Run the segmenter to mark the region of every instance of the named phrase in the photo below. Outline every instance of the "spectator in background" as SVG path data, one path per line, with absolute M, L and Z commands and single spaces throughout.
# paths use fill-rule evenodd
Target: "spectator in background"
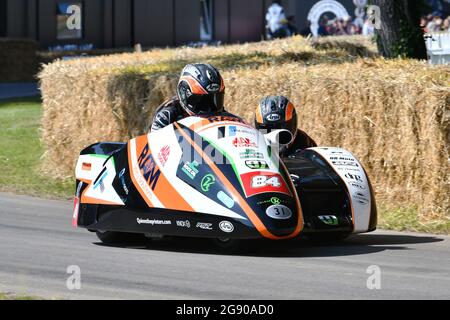
M 442 30 L 446 32 L 450 32 L 450 16 L 448 17 L 444 20 Z
M 352 20 L 352 19 L 349 15 L 342 20 L 342 27 L 345 34 L 352 34 L 351 31 L 353 25 Z
M 308 19 L 307 22 L 305 29 L 304 27 L 300 32 L 300 35 L 304 36 L 302 37 L 307 37 L 312 36 L 311 27 L 311 23 Z
M 287 18 L 287 26 L 289 33 L 290 37 L 291 36 L 299 34 L 298 30 L 295 23 L 295 17 L 292 15 Z
M 427 16 L 422 16 L 420 21 L 420 25 L 422 29 L 423 29 L 425 33 L 442 32 L 448 32 L 450 27 L 450 15 L 446 18 L 445 18 L 436 12 Z
M 286 37 L 290 35 L 287 25 L 287 20 L 284 11 L 283 7 L 280 5 L 280 1 L 274 0 L 272 4 L 268 9 L 266 16 L 267 27 L 267 38 L 269 39 Z
M 320 19 L 318 31 L 318 35 L 321 36 L 326 36 L 330 35 L 328 31 L 329 31 L 328 28 L 327 29 L 329 19 L 328 16 L 325 15 Z

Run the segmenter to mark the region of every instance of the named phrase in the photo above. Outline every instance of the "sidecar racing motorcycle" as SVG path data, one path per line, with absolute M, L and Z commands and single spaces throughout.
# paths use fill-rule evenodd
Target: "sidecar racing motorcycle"
M 350 152 L 337 148 L 313 148 L 304 150 L 287 159 L 280 159 L 272 141 L 281 139 L 283 132 L 274 132 L 264 135 L 241 119 L 233 116 L 188 117 L 163 129 L 132 139 L 126 143 L 103 142 L 92 145 L 81 151 L 76 167 L 76 188 L 73 216 L 73 225 L 95 231 L 100 240 L 106 243 L 113 242 L 126 234 L 142 234 L 148 237 L 173 236 L 210 238 L 217 239 L 224 243 L 241 239 L 252 239 L 263 238 L 275 240 L 290 239 L 303 236 L 339 239 L 354 233 L 364 233 L 376 230 L 377 212 L 374 195 L 370 182 L 362 165 Z

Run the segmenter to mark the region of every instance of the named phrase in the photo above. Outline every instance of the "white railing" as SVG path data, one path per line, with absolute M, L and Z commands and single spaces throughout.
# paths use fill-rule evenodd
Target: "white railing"
M 434 65 L 441 64 L 445 64 L 450 65 L 450 32 L 443 32 L 439 33 L 434 33 L 426 34 L 425 37 L 426 45 L 429 58 L 429 62 Z

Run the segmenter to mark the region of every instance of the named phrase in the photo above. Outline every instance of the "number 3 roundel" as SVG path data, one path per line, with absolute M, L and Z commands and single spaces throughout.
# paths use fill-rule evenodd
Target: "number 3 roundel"
M 273 193 L 283 193 L 288 195 L 292 195 L 286 183 L 280 174 L 276 173 L 259 171 L 254 172 L 250 172 L 242 175 L 241 176 L 242 181 L 247 198 L 248 197 L 258 194 L 270 192 Z

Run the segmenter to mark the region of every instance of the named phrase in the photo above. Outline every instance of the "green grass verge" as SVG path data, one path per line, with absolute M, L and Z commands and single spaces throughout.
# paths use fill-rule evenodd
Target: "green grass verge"
M 42 299 L 35 297 L 23 295 L 20 295 L 0 293 L 0 301 L 5 300 L 42 300 Z
M 425 218 L 420 216 L 416 208 L 410 207 L 412 208 L 379 208 L 379 215 L 378 228 L 381 229 L 403 231 L 409 231 L 430 233 L 443 234 L 450 234 L 450 219 L 445 217 L 431 219 Z
M 0 167 L 0 191 L 7 191 L 51 198 L 67 199 L 72 197 L 74 186 L 74 179 L 58 180 L 49 178 L 40 172 L 41 158 L 44 151 L 40 139 L 39 129 L 42 112 L 41 101 L 37 98 L 28 98 L 0 103 Z M 450 219 L 440 219 L 429 220 L 421 219 L 416 208 L 405 208 L 389 209 L 381 207 L 379 211 L 379 228 L 382 229 L 450 234 Z
M 74 183 L 72 179 L 63 181 L 59 180 L 51 179 L 42 174 L 40 170 L 41 158 L 44 152 L 40 139 L 39 129 L 42 112 L 41 102 L 39 98 L 25 98 L 20 100 L 0 101 L 0 190 L 3 191 L 27 194 L 52 198 L 70 198 L 73 193 Z

